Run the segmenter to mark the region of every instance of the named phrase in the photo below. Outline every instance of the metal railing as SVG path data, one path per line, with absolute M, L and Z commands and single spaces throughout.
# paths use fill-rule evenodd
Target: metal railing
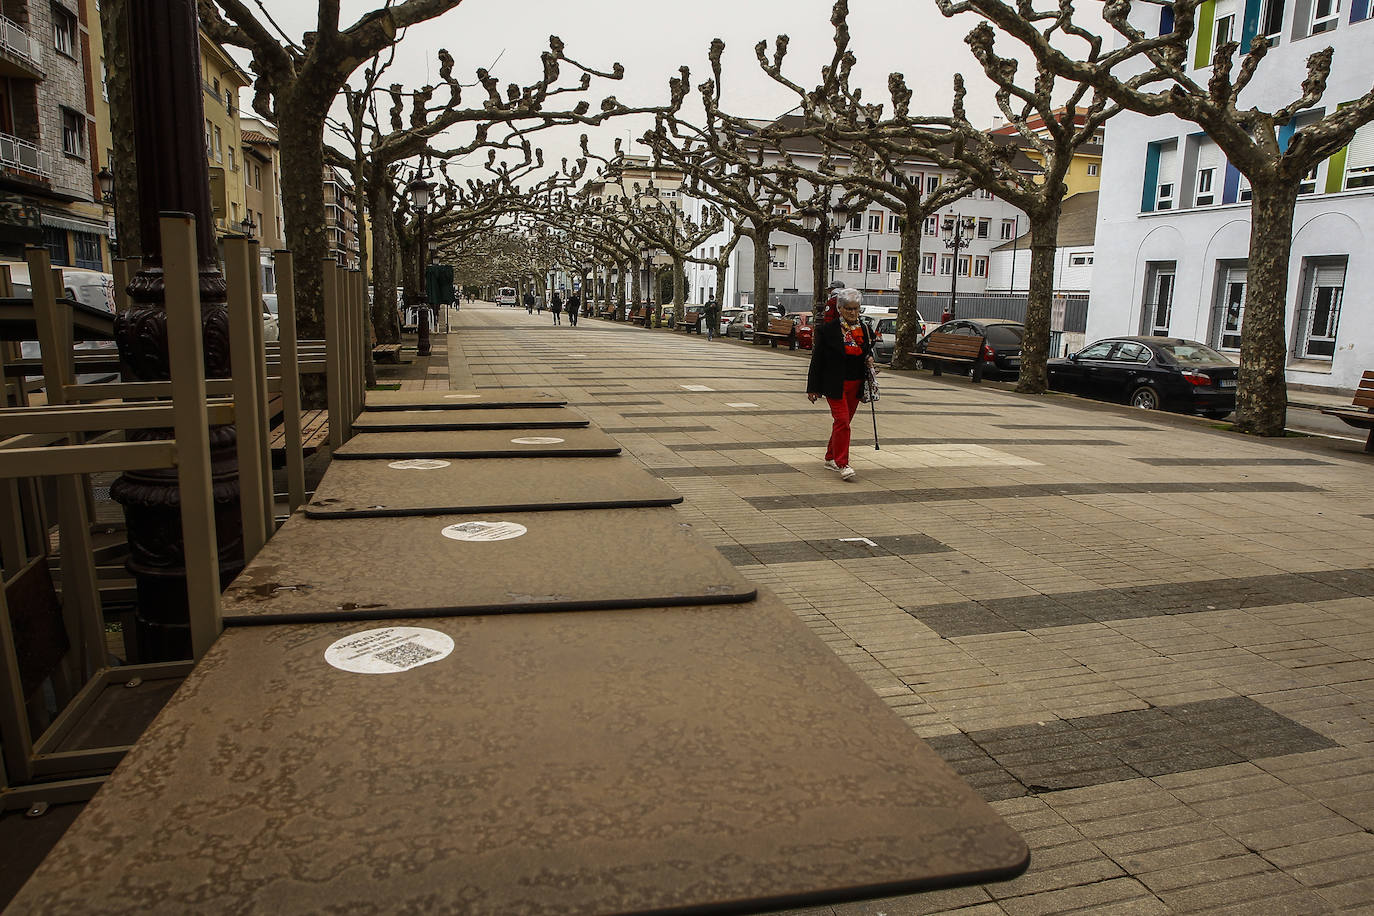
M 962 294 L 958 295 L 958 316 L 972 318 L 991 318 L 1024 321 L 1028 297 L 1024 294 Z M 1080 333 L 1086 330 L 1088 299 L 1085 295 L 1062 297 L 1064 305 L 1063 332 Z M 949 306 L 949 294 L 921 293 L 918 297 L 917 309 L 932 326 Z M 813 306 L 810 295 L 795 293 L 769 293 L 770 306 L 780 301 L 788 312 L 807 311 Z M 863 300 L 865 305 L 884 307 L 896 312 L 899 296 L 894 293 L 880 294 L 865 294 Z
M 36 65 L 41 64 L 41 43 L 15 22 L 0 14 L 0 48 L 30 61 Z
M 51 156 L 33 143 L 11 135 L 0 133 L 0 166 L 31 173 L 46 179 L 52 179 Z

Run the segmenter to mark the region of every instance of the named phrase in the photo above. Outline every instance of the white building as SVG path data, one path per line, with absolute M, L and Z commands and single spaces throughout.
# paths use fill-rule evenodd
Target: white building
M 1172 118 L 1123 113 L 1109 122 L 1106 135 L 1088 338 L 1133 333 L 1169 335 L 1201 340 L 1237 355 L 1244 316 L 1250 221 L 1248 184 L 1197 125 Z M 1288 293 L 1289 383 L 1320 388 L 1354 389 L 1363 370 L 1374 367 L 1374 301 L 1374 125 L 1366 125 L 1347 148 L 1334 155 L 1309 175 L 1296 208 Z M 1195 80 L 1205 85 L 1215 44 L 1234 38 L 1245 48 L 1256 33 L 1270 35 L 1275 43 L 1239 103 L 1271 112 L 1299 96 L 1308 56 L 1329 45 L 1334 49 L 1333 66 L 1319 112 L 1330 110 L 1367 92 L 1374 70 L 1368 50 L 1374 45 L 1370 0 L 1355 0 L 1347 6 L 1335 0 L 1208 0 L 1199 7 L 1197 35 L 1189 52 Z M 1132 17 L 1139 28 L 1157 31 L 1171 27 L 1168 8 L 1140 7 Z M 1314 113 L 1306 113 L 1279 133 L 1283 142 Z
M 1074 194 L 1063 201 L 1057 235 L 1057 245 L 1053 276 L 1053 290 L 1056 295 L 1086 295 L 1091 288 L 1095 251 L 1098 191 Z M 1005 242 L 993 249 L 986 291 L 992 293 L 1027 294 L 1029 289 L 1030 271 L 1030 232 L 1026 231 L 1009 242 Z
M 984 191 L 975 191 L 928 218 L 923 225 L 919 288 L 922 293 L 948 292 L 956 270 L 959 295 L 975 295 L 987 291 L 992 249 L 1015 237 L 1018 227 L 1028 226 L 1026 216 L 1018 209 Z M 870 294 L 896 296 L 902 269 L 901 234 L 903 214 L 875 204 L 851 215 L 847 225 L 831 241 L 827 268 L 832 279 Z M 812 246 L 807 240 L 778 230 L 771 237 L 769 301 L 782 300 L 791 307 L 812 301 Z M 743 237 L 733 252 L 727 269 L 725 306 L 753 302 L 753 241 Z M 917 176 L 930 194 L 955 175 L 928 162 L 913 161 L 905 164 L 905 174 Z M 715 269 L 694 264 L 688 271 L 689 299 L 714 293 Z M 821 150 L 811 141 L 797 141 L 788 145 L 789 154 L 800 168 L 817 169 Z M 973 227 L 957 255 L 946 243 L 952 236 L 944 228 L 948 217 L 961 217 Z M 699 247 L 699 254 L 711 258 L 730 238 L 722 232 Z M 843 157 L 831 156 L 841 174 L 847 165 Z M 689 212 L 699 212 L 703 202 L 689 199 Z M 811 191 L 803 182 L 798 195 L 804 199 Z M 1026 159 L 1025 166 L 1030 170 L 1036 166 Z

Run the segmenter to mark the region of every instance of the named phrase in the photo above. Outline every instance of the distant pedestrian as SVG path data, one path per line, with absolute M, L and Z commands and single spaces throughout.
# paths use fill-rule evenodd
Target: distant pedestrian
M 538 314 L 542 316 L 542 313 L 545 307 L 545 299 L 542 295 L 537 298 L 536 305 L 536 310 Z
M 713 294 L 704 309 L 704 320 L 708 341 L 712 340 L 719 328 L 719 323 L 722 311 Z
M 843 480 L 852 481 L 856 475 L 850 464 L 850 425 L 858 406 L 861 388 L 868 371 L 873 365 L 871 339 L 867 328 L 860 319 L 862 295 L 857 289 L 847 288 L 837 292 L 838 319 L 824 323 L 815 330 L 812 356 L 808 374 L 807 395 L 812 404 L 820 397 L 826 397 L 832 416 L 832 430 L 825 454 L 825 467 L 840 473 Z
M 560 325 L 560 317 L 563 310 L 563 301 L 561 295 L 558 291 L 553 291 L 551 299 L 551 309 L 554 325 Z
M 573 292 L 569 297 L 567 303 L 567 314 L 570 326 L 576 326 L 580 316 L 581 306 L 581 300 L 578 292 Z
M 528 313 L 533 315 L 536 303 L 535 297 L 532 291 L 527 291 L 523 299 L 525 305 Z

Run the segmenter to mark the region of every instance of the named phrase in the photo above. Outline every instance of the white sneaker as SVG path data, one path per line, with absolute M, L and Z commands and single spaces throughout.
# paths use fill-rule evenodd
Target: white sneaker
M 826 459 L 824 463 L 825 468 L 832 471 L 842 471 L 841 467 L 832 459 Z
M 856 476 L 856 473 L 852 467 L 846 466 L 840 469 L 842 480 L 847 481 L 853 480 Z

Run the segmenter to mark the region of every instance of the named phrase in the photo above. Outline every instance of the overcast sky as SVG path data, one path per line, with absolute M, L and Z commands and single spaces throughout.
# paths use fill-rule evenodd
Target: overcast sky
M 467 84 L 477 67 L 487 67 L 503 83 L 528 84 L 539 75 L 539 54 L 547 48 L 550 34 L 563 38 L 568 56 L 605 71 L 616 61 L 626 68 L 621 82 L 595 81 L 588 95 L 594 107 L 609 92 L 628 104 L 657 104 L 667 99 L 667 83 L 683 63 L 691 68 L 693 87 L 708 76 L 707 49 L 716 36 L 727 42 L 723 68 L 726 111 L 759 119 L 778 116 L 797 104 L 789 92 L 760 73 L 753 45 L 783 33 L 791 37 L 785 72 L 802 86 L 814 86 L 821 67 L 833 54 L 832 0 L 692 0 L 672 4 L 649 0 L 466 0 L 456 9 L 435 20 L 411 27 L 402 41 L 390 78 L 412 88 L 437 78 L 437 49 L 446 47 L 456 60 L 455 73 Z M 974 124 L 988 126 L 996 114 L 996 104 L 962 38 L 977 21 L 969 16 L 946 20 L 930 0 L 850 0 L 851 47 L 858 57 L 857 84 L 865 88 L 865 99 L 887 101 L 886 80 L 892 70 L 903 72 L 916 95 L 911 110 L 948 114 L 953 72 L 963 71 L 970 87 L 968 109 Z M 314 25 L 314 0 L 260 0 L 273 17 L 296 40 Z M 609 156 L 614 138 L 641 134 L 647 125 L 613 121 L 592 132 L 592 148 Z M 577 155 L 577 131 L 541 139 L 549 163 Z M 343 0 L 343 28 L 382 4 L 378 0 Z M 467 92 L 463 100 L 481 104 L 479 92 Z M 998 42 L 1003 55 L 1013 51 L 1012 42 Z M 475 168 L 486 159 L 481 155 L 468 164 Z

